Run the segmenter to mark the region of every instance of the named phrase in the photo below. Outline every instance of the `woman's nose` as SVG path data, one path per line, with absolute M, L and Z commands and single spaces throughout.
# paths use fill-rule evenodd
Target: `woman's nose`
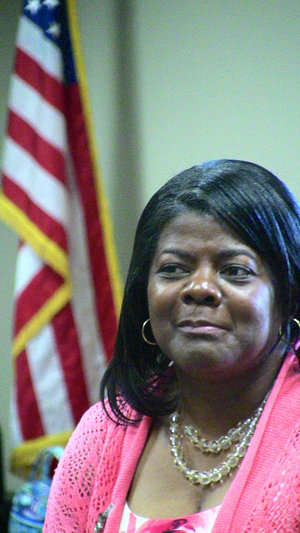
M 211 278 L 210 276 L 195 276 L 184 286 L 181 292 L 181 296 L 185 304 L 195 303 L 204 305 L 219 306 L 222 296 L 221 291 L 218 284 L 216 280 Z

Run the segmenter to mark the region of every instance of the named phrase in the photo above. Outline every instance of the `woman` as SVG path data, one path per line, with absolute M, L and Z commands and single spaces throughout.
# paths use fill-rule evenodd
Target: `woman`
M 300 208 L 283 183 L 270 172 L 252 163 L 232 160 L 221 160 L 202 164 L 185 171 L 171 179 L 154 195 L 144 210 L 137 229 L 132 259 L 126 284 L 114 357 L 104 376 L 101 387 L 101 402 L 87 412 L 72 436 L 56 472 L 49 501 L 44 532 L 90 532 L 94 531 L 138 533 L 180 532 L 249 533 L 300 532 L 299 458 L 300 448 L 300 375 L 297 362 L 297 341 L 300 331 Z

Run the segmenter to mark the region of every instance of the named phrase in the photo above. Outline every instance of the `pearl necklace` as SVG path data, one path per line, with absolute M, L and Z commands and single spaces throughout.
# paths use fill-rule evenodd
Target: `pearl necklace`
M 267 396 L 262 403 L 257 409 L 252 416 L 241 422 L 234 428 L 230 429 L 226 435 L 214 440 L 208 440 L 200 437 L 197 430 L 191 426 L 185 425 L 182 431 L 181 417 L 177 411 L 170 416 L 170 424 L 169 429 L 170 435 L 169 439 L 171 447 L 171 452 L 174 458 L 174 464 L 187 480 L 196 485 L 208 486 L 212 483 L 216 483 L 221 481 L 223 477 L 229 475 L 232 469 L 236 468 L 246 453 L 257 424 L 267 399 Z M 212 453 L 217 454 L 224 450 L 228 450 L 233 447 L 232 453 L 228 453 L 224 461 L 219 464 L 218 466 L 207 471 L 199 472 L 201 471 L 193 469 L 185 462 L 182 446 L 182 439 L 185 435 L 192 443 L 197 448 L 204 453 Z

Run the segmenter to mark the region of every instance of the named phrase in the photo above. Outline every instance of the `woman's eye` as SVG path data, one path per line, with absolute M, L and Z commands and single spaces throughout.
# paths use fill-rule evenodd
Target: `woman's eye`
M 183 275 L 188 271 L 181 265 L 177 264 L 166 264 L 161 266 L 157 271 L 165 277 L 175 277 Z
M 239 280 L 245 280 L 249 278 L 250 276 L 254 275 L 254 272 L 249 268 L 244 266 L 238 265 L 231 265 L 224 267 L 221 272 L 227 277 L 228 277 Z

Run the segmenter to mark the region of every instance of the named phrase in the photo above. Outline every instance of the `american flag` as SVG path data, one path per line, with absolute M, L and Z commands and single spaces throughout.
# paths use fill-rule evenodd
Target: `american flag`
M 15 374 L 12 404 L 12 470 L 21 471 L 31 463 L 40 449 L 53 444 L 65 444 L 71 432 L 85 410 L 98 400 L 99 380 L 112 354 L 121 292 L 108 211 L 98 172 L 82 58 L 80 52 L 78 24 L 73 0 L 25 0 L 20 19 L 17 38 L 15 67 L 13 73 L 8 108 L 8 123 L 2 170 L 2 190 L 0 200 L 0 216 L 21 236 L 17 257 L 13 341 L 12 346 Z

